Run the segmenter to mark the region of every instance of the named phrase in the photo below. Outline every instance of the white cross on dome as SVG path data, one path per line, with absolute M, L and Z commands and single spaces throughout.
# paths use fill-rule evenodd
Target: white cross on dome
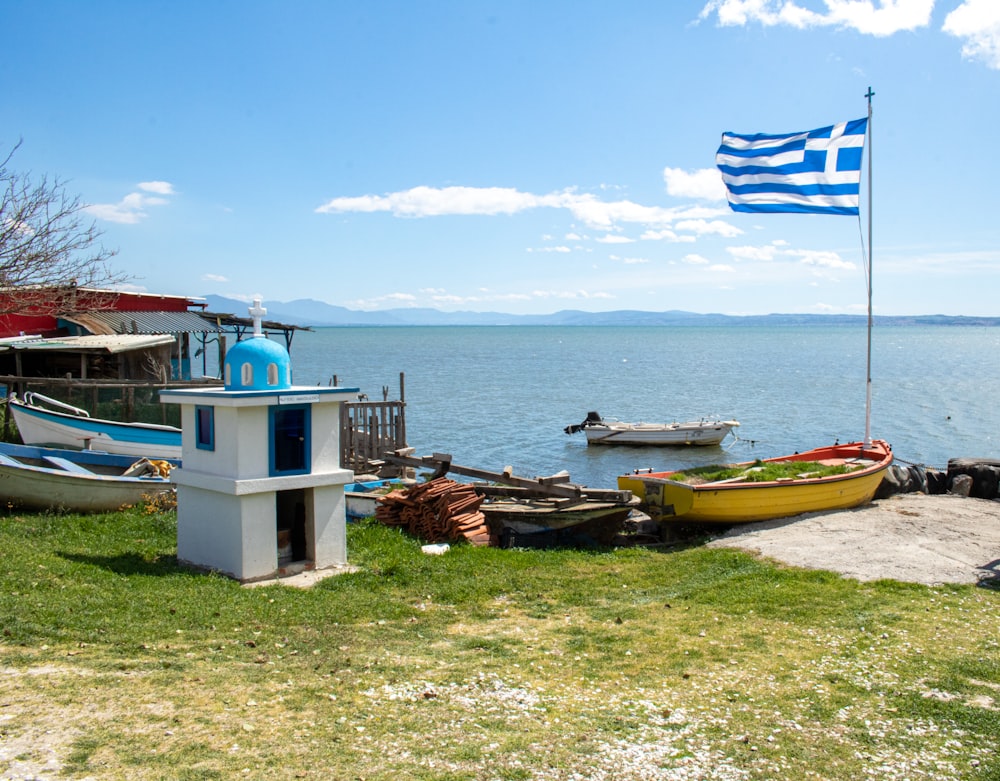
M 249 308 L 249 313 L 253 319 L 253 336 L 263 336 L 262 327 L 262 319 L 267 313 L 267 309 L 261 306 L 263 300 L 259 297 L 255 297 L 253 302 L 253 306 Z

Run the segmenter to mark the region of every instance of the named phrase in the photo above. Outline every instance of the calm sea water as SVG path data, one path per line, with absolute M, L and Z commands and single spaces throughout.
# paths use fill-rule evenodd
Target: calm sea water
M 460 327 L 326 328 L 296 333 L 291 352 L 295 385 L 329 384 L 334 375 L 341 386 L 356 387 L 375 401 L 387 386 L 390 399 L 399 399 L 399 375 L 404 372 L 408 442 L 421 455 L 450 452 L 455 463 L 498 471 L 509 464 L 517 475 L 532 477 L 568 470 L 573 481 L 595 487 L 614 487 L 617 475 L 639 467 L 665 468 L 769 457 L 839 441 L 863 439 L 865 422 L 866 335 L 865 327 Z M 953 327 L 879 327 L 873 333 L 872 436 L 890 441 L 899 460 L 943 468 L 952 457 L 1000 457 L 1000 329 Z M 719 448 L 588 447 L 583 434 L 565 435 L 564 426 L 582 421 L 590 409 L 621 420 L 659 422 L 717 416 L 739 420 L 738 439 L 728 438 Z

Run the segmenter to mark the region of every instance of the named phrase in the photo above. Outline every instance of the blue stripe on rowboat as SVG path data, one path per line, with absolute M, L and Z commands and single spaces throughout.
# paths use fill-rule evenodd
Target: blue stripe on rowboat
M 80 432 L 84 435 L 102 436 L 117 440 L 127 440 L 147 445 L 181 447 L 181 432 L 171 427 L 137 423 L 128 424 L 77 416 L 37 409 L 27 405 L 18 406 L 19 412 L 41 420 L 53 420 Z

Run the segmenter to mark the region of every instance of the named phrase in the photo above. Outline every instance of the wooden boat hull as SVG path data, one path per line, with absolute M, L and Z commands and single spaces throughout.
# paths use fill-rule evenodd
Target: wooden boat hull
M 479 507 L 492 531 L 496 527 L 509 527 L 522 534 L 565 529 L 587 522 L 598 520 L 612 523 L 626 520 L 631 510 L 630 506 L 611 503 L 586 502 L 567 508 L 548 506 L 543 502 L 485 502 Z
M 480 508 L 492 536 L 500 541 L 503 547 L 516 546 L 534 536 L 555 535 L 565 540 L 576 537 L 598 545 L 609 545 L 623 527 L 632 510 L 632 506 L 618 503 L 596 502 L 584 502 L 568 507 L 561 507 L 547 504 L 543 501 L 524 502 L 516 501 L 489 501 L 483 503 Z
M 0 499 L 6 506 L 35 510 L 61 510 L 80 513 L 114 511 L 126 506 L 137 504 L 151 497 L 174 490 L 169 480 L 160 476 L 126 476 L 125 472 L 136 463 L 134 458 L 94 452 L 65 450 L 0 443 Z
M 863 468 L 842 475 L 771 482 L 725 482 L 691 485 L 671 479 L 672 472 L 625 475 L 618 478 L 618 488 L 632 491 L 652 518 L 667 521 L 728 524 L 762 521 L 808 513 L 852 508 L 870 502 L 892 461 L 891 447 L 877 439 L 867 448 L 860 442 L 815 449 L 794 455 L 764 460 L 768 462 L 791 461 L 836 463 L 855 460 L 864 464 Z
M 53 446 L 75 449 L 88 449 L 131 456 L 164 459 L 181 459 L 181 430 L 175 427 L 151 424 L 129 423 L 86 417 L 47 409 L 27 403 L 19 399 L 10 398 L 8 405 L 22 440 L 26 445 Z
M 611 445 L 660 446 L 717 446 L 739 424 L 733 420 L 721 422 L 700 422 L 661 424 L 631 423 L 609 423 L 585 426 L 584 431 L 588 444 Z

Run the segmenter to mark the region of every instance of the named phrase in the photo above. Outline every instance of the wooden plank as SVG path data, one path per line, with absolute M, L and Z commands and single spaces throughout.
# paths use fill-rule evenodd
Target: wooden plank
M 472 484 L 478 493 L 488 496 L 519 498 L 529 498 L 539 494 L 531 488 L 505 485 L 495 485 L 477 482 Z M 627 490 L 603 489 L 583 487 L 583 494 L 579 499 L 583 501 L 590 501 L 627 504 L 633 497 L 632 492 Z
M 581 486 L 568 482 L 568 476 L 559 475 L 548 478 L 529 479 L 512 475 L 509 468 L 501 472 L 493 472 L 486 470 L 453 464 L 450 455 L 438 453 L 422 457 L 408 457 L 396 453 L 385 453 L 382 458 L 390 463 L 417 468 L 432 468 L 440 475 L 450 472 L 477 479 L 523 488 L 537 495 L 577 499 L 596 494 L 601 489 L 586 489 Z M 627 502 L 631 497 L 631 492 L 614 492 L 621 496 L 628 495 Z
M 95 473 L 74 462 L 61 457 L 44 455 L 43 459 L 53 465 L 67 472 L 78 474 L 94 475 Z

